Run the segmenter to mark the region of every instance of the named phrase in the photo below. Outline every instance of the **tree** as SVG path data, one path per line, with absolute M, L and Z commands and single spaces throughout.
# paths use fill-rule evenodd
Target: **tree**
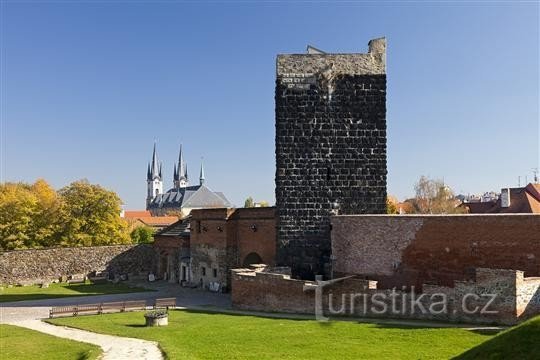
M 244 207 L 246 208 L 250 208 L 254 207 L 254 202 L 252 197 L 250 195 L 245 201 Z
M 117 194 L 111 191 L 105 189 L 98 185 L 91 184 L 86 180 L 81 180 L 73 183 L 68 186 L 61 189 L 59 193 L 64 202 L 67 216 L 61 238 L 63 245 L 72 246 L 81 246 L 104 245 L 123 243 L 131 243 L 130 239 L 127 233 L 127 225 L 120 217 L 121 201 Z
M 53 188 L 43 179 L 39 179 L 32 185 L 31 189 L 37 200 L 37 206 L 32 223 L 32 227 L 30 231 L 35 242 L 38 246 L 49 247 L 59 245 L 59 240 L 58 235 L 62 228 L 65 218 L 65 208 L 63 200 Z
M 58 236 L 57 235 L 62 223 L 62 214 L 63 204 L 56 192 L 44 179 L 38 179 L 34 184 L 20 183 L 10 183 L 0 184 L 0 248 L 7 249 L 20 249 L 53 246 L 57 245 Z
M 0 248 L 8 250 L 30 248 L 36 245 L 32 237 L 30 236 L 32 227 L 32 222 L 37 212 L 37 199 L 31 190 L 30 185 L 19 183 L 5 183 L 0 186 Z
M 269 207 L 269 202 L 265 200 L 260 201 L 258 204 L 260 207 Z
M 425 214 L 449 214 L 464 213 L 465 209 L 458 207 L 459 202 L 455 197 L 454 193 L 450 187 L 444 184 L 443 180 L 431 179 L 425 176 L 421 176 L 419 180 L 415 185 L 415 191 L 416 195 L 414 199 L 414 204 L 415 212 Z
M 387 214 L 398 214 L 399 212 L 398 206 L 398 202 L 397 198 L 391 195 L 388 195 L 386 200 Z
M 153 240 L 154 231 L 151 227 L 145 226 L 139 226 L 132 230 L 130 234 L 131 239 L 134 244 L 151 243 Z

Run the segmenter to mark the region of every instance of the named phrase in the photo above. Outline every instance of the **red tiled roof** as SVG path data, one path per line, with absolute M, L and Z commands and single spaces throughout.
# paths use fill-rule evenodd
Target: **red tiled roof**
M 523 188 L 510 188 L 510 206 L 505 208 L 501 207 L 501 201 L 500 199 L 495 202 L 485 203 L 469 203 L 463 204 L 469 208 L 469 212 L 473 214 L 486 213 L 484 214 L 495 213 L 540 213 L 540 184 L 529 184 Z
M 140 210 L 135 210 L 131 211 L 125 211 L 124 213 L 124 217 L 127 218 L 133 218 L 150 217 L 151 215 L 150 211 Z
M 156 217 L 148 216 L 144 216 L 146 217 L 142 217 L 136 218 L 140 221 L 146 225 L 151 226 L 167 226 L 172 224 L 178 221 L 178 217 L 174 216 L 154 216 Z

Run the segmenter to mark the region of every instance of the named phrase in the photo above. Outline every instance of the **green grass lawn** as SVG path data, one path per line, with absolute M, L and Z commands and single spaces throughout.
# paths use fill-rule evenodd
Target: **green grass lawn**
M 516 327 L 508 329 L 489 340 L 463 354 L 457 359 L 461 360 L 484 359 L 510 359 L 535 360 L 540 359 L 540 316 L 538 316 Z
M 93 283 L 87 281 L 86 283 L 67 285 L 66 283 L 51 284 L 48 288 L 41 288 L 37 285 L 31 286 L 18 286 L 10 288 L 4 287 L 0 292 L 0 303 L 4 302 L 30 300 L 35 300 L 66 297 L 95 295 L 114 294 L 135 292 L 150 291 L 146 289 L 138 287 L 130 287 L 122 283 L 116 284 L 105 282 Z
M 219 358 L 238 359 L 370 359 L 447 359 L 457 356 L 493 337 L 455 328 L 434 328 L 387 326 L 346 321 L 338 321 L 327 323 L 321 323 L 311 320 L 295 320 L 268 318 L 240 315 L 232 315 L 176 310 L 169 313 L 169 327 L 151 328 L 144 327 L 143 312 L 121 313 L 97 316 L 86 316 L 49 320 L 54 324 L 70 326 L 96 332 L 157 341 L 169 359 L 215 359 Z
M 0 324 L 0 359 L 21 360 L 31 359 L 34 360 L 48 360 L 52 359 L 61 360 L 76 360 L 97 359 L 101 353 L 101 349 L 97 346 L 60 338 L 35 331 L 15 326 Z

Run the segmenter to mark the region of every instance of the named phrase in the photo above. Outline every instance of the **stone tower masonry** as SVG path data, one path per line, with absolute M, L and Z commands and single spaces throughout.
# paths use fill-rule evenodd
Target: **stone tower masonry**
M 328 274 L 331 265 L 330 218 L 331 213 L 347 214 L 386 213 L 386 40 L 382 38 L 369 41 L 369 52 L 365 54 L 328 54 L 310 47 L 307 54 L 278 55 L 275 97 L 276 115 L 276 162 L 277 240 L 277 265 L 291 266 L 294 277 L 311 278 L 317 274 Z

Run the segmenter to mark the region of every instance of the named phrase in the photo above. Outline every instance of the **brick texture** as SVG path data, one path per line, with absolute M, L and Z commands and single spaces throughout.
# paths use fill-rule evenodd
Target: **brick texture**
M 476 281 L 457 281 L 451 287 L 424 285 L 423 295 L 410 291 L 379 289 L 376 281 L 354 278 L 350 278 L 324 287 L 322 302 L 323 313 L 327 316 L 345 316 L 433 320 L 471 323 L 512 325 L 539 313 L 540 278 L 524 278 L 522 271 L 479 268 L 474 270 L 476 274 Z M 256 311 L 315 314 L 315 282 L 292 279 L 287 274 L 273 273 L 272 269 L 264 270 L 258 269 L 234 269 L 232 277 L 232 306 L 237 309 Z M 443 299 L 445 305 L 434 307 L 435 311 L 429 311 L 430 307 Z M 411 306 L 412 299 L 419 299 L 420 306 Z M 386 304 L 385 311 L 375 300 Z
M 474 280 L 474 267 L 523 270 L 527 277 L 540 276 L 540 215 L 509 215 L 464 215 L 442 216 L 432 215 L 382 216 L 336 216 L 332 218 L 332 251 L 334 258 L 333 270 L 336 276 L 344 274 L 355 274 L 369 277 L 379 281 L 380 288 L 388 288 L 414 285 L 418 287 L 425 283 L 450 286 L 457 280 Z
M 217 282 L 228 288 L 230 284 L 230 269 L 242 266 L 245 262 L 255 258 L 260 262 L 274 264 L 276 248 L 276 227 L 275 208 L 269 207 L 267 208 L 212 209 L 198 209 L 192 211 L 190 247 L 191 247 L 191 263 L 194 282 L 202 283 L 205 288 L 211 282 Z

